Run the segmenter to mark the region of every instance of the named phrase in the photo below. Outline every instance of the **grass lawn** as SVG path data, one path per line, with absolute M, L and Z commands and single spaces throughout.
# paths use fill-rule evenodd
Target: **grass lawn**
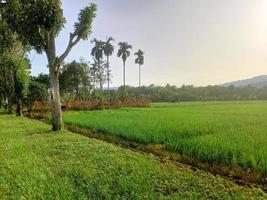
M 216 102 L 174 103 L 173 104 L 163 103 L 154 104 L 151 108 L 127 108 L 115 110 L 79 112 L 68 112 L 64 114 L 64 122 L 67 124 L 77 125 L 83 128 L 94 129 L 106 133 L 117 135 L 126 139 L 145 144 L 164 144 L 167 150 L 179 152 L 180 154 L 195 158 L 207 163 L 224 164 L 232 166 L 239 166 L 245 169 L 251 169 L 267 177 L 267 101 L 244 101 L 242 102 Z
M 107 143 L 77 135 L 64 131 L 57 134 L 52 133 L 49 126 L 40 122 L 31 120 L 21 117 L 7 116 L 0 112 L 0 199 L 81 199 L 199 199 L 267 199 L 266 194 L 261 189 L 239 186 L 230 181 L 212 175 L 202 171 L 193 171 L 184 166 L 175 166 L 170 163 L 161 163 L 152 156 L 145 155 L 120 148 Z

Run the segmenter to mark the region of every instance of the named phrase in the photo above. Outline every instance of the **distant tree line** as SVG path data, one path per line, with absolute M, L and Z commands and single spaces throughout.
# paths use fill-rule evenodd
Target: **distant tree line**
M 158 86 L 151 84 L 152 85 L 139 87 L 122 86 L 116 89 L 109 90 L 103 89 L 101 93 L 103 100 L 107 101 L 110 99 L 123 99 L 124 96 L 131 97 L 145 97 L 154 102 L 168 102 L 191 101 L 209 101 L 232 100 L 267 100 L 267 87 L 259 88 L 251 86 L 242 87 L 226 86 L 216 86 L 197 87 L 190 85 L 184 85 L 179 87 L 168 84 L 165 86 Z M 64 66 L 60 76 L 60 92 L 64 100 L 91 99 L 95 99 L 100 98 L 100 89 L 94 89 L 92 81 L 93 81 L 90 65 L 84 61 L 78 62 L 74 61 Z M 49 79 L 48 75 L 40 74 L 39 76 L 30 78 L 40 84 L 44 84 L 48 89 Z
M 157 86 L 153 85 L 148 86 L 136 87 L 127 87 L 127 91 L 128 95 L 135 96 L 145 96 L 150 98 L 154 102 L 168 102 L 191 101 L 209 101 L 232 100 L 267 100 L 267 87 L 261 88 L 256 88 L 251 86 L 241 87 L 227 86 L 229 87 L 221 86 L 213 86 L 199 87 L 195 87 L 191 85 L 183 85 L 182 87 L 178 87 L 167 84 L 166 86 Z

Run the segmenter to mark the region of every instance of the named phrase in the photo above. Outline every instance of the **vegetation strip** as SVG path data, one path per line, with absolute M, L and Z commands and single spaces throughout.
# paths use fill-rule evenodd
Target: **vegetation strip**
M 118 145 L 118 146 L 144 153 L 151 153 L 156 156 L 161 162 L 172 161 L 177 165 L 186 164 L 190 168 L 194 170 L 200 169 L 211 172 L 211 173 L 220 175 L 229 179 L 241 185 L 253 186 L 253 187 L 257 186 L 261 188 L 265 191 L 267 191 L 267 180 L 257 173 L 253 172 L 245 171 L 237 167 L 231 167 L 224 165 L 214 165 L 216 164 L 211 165 L 206 163 L 200 162 L 199 160 L 180 155 L 166 150 L 163 145 L 159 144 L 154 144 L 146 145 L 127 140 L 117 136 L 113 135 L 106 134 L 99 131 L 82 128 L 76 125 L 65 124 L 65 128 L 70 131 L 74 133 L 80 134 L 87 137 L 92 138 L 99 139 L 103 141 Z

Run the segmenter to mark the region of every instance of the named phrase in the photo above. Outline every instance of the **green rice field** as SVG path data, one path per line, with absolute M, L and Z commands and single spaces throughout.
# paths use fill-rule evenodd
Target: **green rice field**
M 181 199 L 192 200 L 198 199 L 209 200 L 231 199 L 236 200 L 266 200 L 267 194 L 261 188 L 242 186 L 222 177 L 213 175 L 204 171 L 198 170 L 192 170 L 188 167 L 184 165 L 175 165 L 171 162 L 165 163 L 160 162 L 152 155 L 148 155 L 121 148 L 111 144 L 79 135 L 63 130 L 55 135 L 51 130 L 51 126 L 35 120 L 7 115 L 0 111 L 0 200 L 84 200 L 88 199 L 93 200 L 129 199 L 140 200 L 177 200 Z
M 177 152 L 182 155 L 192 157 L 207 163 L 220 164 L 225 164 L 231 166 L 238 166 L 244 169 L 251 169 L 262 174 L 263 176 L 267 175 L 267 101 L 245 101 L 243 102 L 201 102 L 175 103 L 171 104 L 167 103 L 158 103 L 154 104 L 149 108 L 126 108 L 115 110 L 96 111 L 66 112 L 64 115 L 64 122 L 67 124 L 76 125 L 83 128 L 93 129 L 108 134 L 116 135 L 128 140 L 138 142 L 144 144 L 164 144 L 167 150 Z

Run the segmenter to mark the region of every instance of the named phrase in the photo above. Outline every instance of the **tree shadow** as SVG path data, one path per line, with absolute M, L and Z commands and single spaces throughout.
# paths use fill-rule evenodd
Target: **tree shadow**
M 43 131 L 35 131 L 29 132 L 26 134 L 27 136 L 42 135 L 47 135 L 50 134 L 48 135 L 52 134 L 51 135 L 55 133 L 51 130 L 45 130 Z

